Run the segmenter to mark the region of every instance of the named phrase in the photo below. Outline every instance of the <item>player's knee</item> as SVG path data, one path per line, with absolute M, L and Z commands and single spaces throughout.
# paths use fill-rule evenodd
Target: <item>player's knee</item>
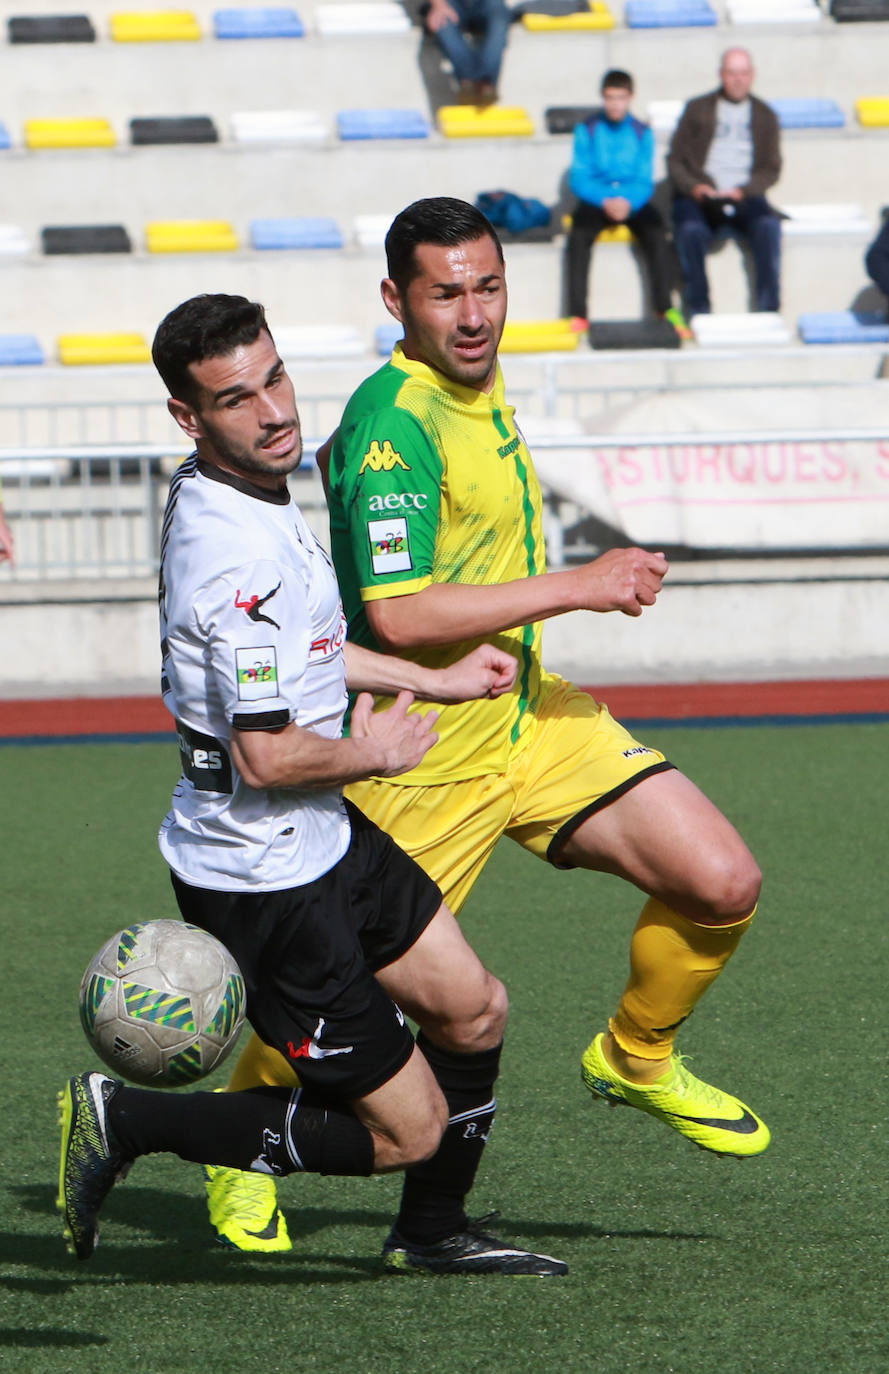
M 508 997 L 504 984 L 485 969 L 483 978 L 471 1008 L 464 1017 L 452 1023 L 445 1037 L 449 1048 L 459 1053 L 471 1053 L 492 1048 L 503 1040 L 508 1013 Z
M 702 896 L 708 908 L 709 920 L 721 924 L 730 924 L 742 920 L 752 912 L 759 899 L 762 881 L 762 874 L 752 855 L 745 848 L 741 851 L 721 854 L 711 859 L 702 892 Z

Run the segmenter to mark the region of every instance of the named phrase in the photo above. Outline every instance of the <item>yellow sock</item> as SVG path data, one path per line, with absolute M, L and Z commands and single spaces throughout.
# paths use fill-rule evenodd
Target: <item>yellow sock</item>
M 632 938 L 630 954 L 631 973 L 616 1013 L 608 1024 L 614 1039 L 625 1052 L 647 1059 L 663 1059 L 671 1053 L 676 1031 L 728 961 L 757 910 L 732 925 L 700 925 L 688 919 L 651 897 L 644 906 Z
M 253 1033 L 239 1057 L 228 1086 L 228 1091 L 241 1091 L 262 1086 L 282 1086 L 291 1088 L 299 1085 L 299 1079 L 283 1055 Z

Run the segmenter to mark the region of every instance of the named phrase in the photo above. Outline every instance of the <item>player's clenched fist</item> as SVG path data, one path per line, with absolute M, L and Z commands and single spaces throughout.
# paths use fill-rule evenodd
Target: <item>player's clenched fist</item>
M 376 776 L 391 777 L 408 771 L 417 765 L 438 739 L 438 734 L 433 730 L 439 716 L 437 711 L 407 713 L 414 700 L 413 692 L 401 691 L 393 705 L 385 710 L 373 712 L 373 697 L 364 691 L 358 695 L 351 717 L 350 733 L 353 740 L 367 743 L 374 757 L 374 762 L 369 764 L 368 772 Z
M 610 550 L 594 561 L 584 565 L 577 570 L 580 586 L 582 607 L 589 610 L 603 612 L 618 610 L 628 615 L 639 616 L 643 607 L 654 604 L 669 565 L 663 552 L 651 552 L 635 547 Z

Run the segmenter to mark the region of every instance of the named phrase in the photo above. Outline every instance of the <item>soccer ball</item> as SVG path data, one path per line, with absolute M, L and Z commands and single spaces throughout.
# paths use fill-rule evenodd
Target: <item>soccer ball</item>
M 80 1018 L 87 1037 L 96 1053 L 116 1074 L 136 1083 L 157 1086 L 178 1086 L 198 1080 L 222 1063 L 233 1047 L 244 1019 L 245 989 L 241 973 L 227 948 L 207 932 L 178 920 L 166 919 L 135 924 L 119 932 L 103 946 L 87 967 L 80 988 Z

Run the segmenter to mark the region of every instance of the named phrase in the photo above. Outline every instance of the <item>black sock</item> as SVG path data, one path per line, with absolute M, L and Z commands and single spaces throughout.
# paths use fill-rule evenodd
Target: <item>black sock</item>
M 301 1091 L 282 1088 L 261 1088 L 235 1093 L 170 1093 L 123 1087 L 115 1095 L 109 1107 L 110 1124 L 124 1153 L 133 1158 L 147 1153 L 170 1152 L 194 1162 L 283 1175 L 298 1171 L 345 1175 L 369 1175 L 373 1169 L 373 1138 L 352 1113 L 334 1106 L 301 1105 Z
M 416 1040 L 428 1061 L 447 1101 L 450 1119 L 437 1152 L 432 1158 L 407 1170 L 399 1215 L 395 1224 L 400 1236 L 415 1244 L 432 1244 L 464 1229 L 467 1221 L 463 1203 L 472 1186 L 493 1121 L 496 1104 L 493 1095 L 493 1086 L 498 1074 L 502 1045 L 473 1054 L 461 1054 L 436 1046 L 421 1031 Z

